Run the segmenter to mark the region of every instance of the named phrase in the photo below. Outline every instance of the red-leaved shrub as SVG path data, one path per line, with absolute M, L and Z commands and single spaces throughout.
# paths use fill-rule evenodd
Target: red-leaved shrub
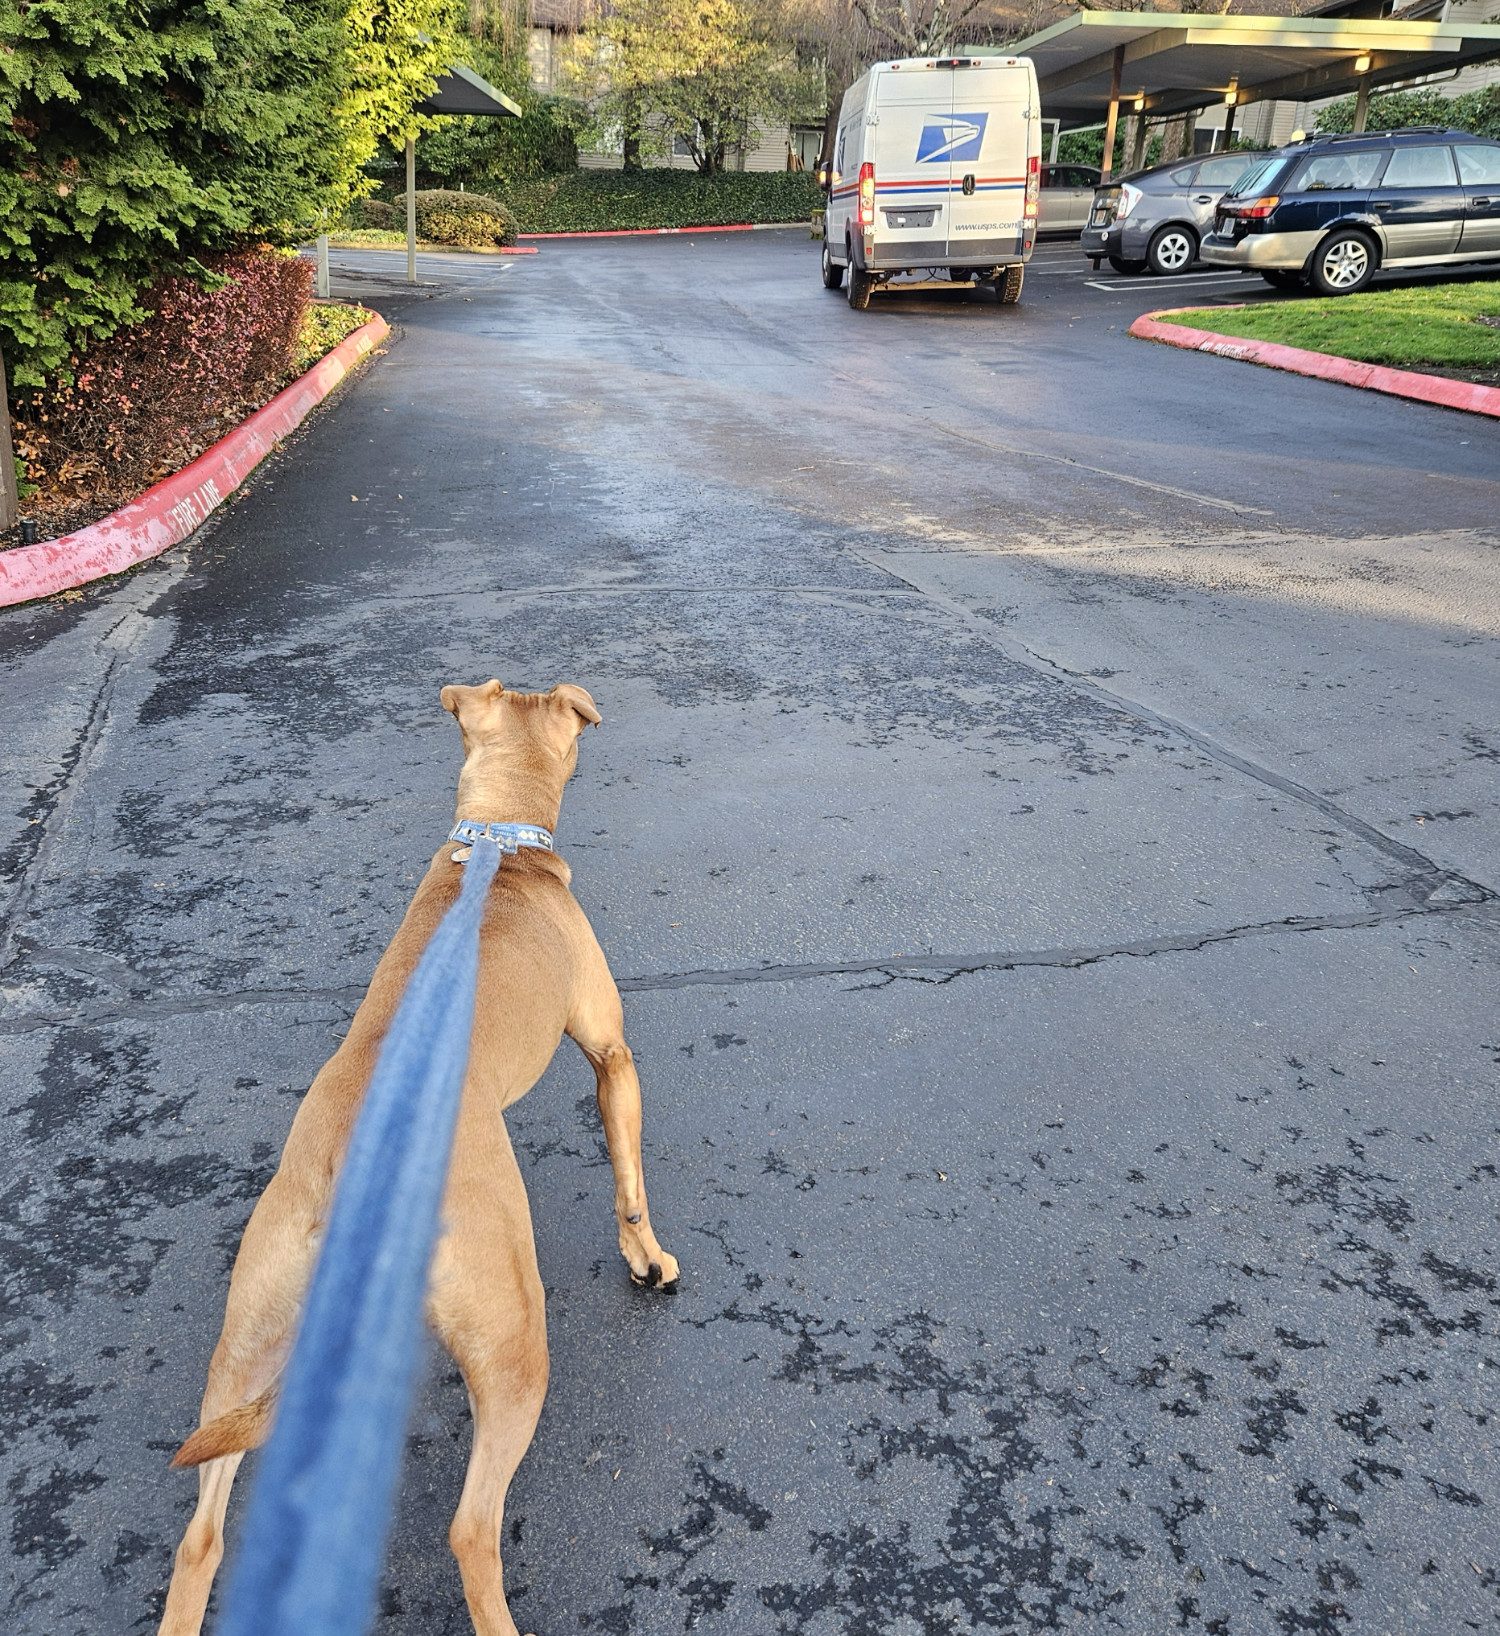
M 17 450 L 26 461 L 28 479 L 53 496 L 115 497 L 134 492 L 188 463 L 283 386 L 291 369 L 314 275 L 309 262 L 262 248 L 207 258 L 204 264 L 229 280 L 222 288 L 207 291 L 187 277 L 165 277 L 141 298 L 153 316 L 75 354 L 68 363 L 74 382 L 20 394 L 12 407 Z

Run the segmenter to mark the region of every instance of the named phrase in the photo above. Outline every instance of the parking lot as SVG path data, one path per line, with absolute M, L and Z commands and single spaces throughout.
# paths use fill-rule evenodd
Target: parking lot
M 1040 247 L 1017 308 L 957 291 L 874 301 L 862 314 L 819 286 L 816 245 L 795 231 L 547 243 L 535 257 L 421 256 L 415 291 L 394 253 L 335 253 L 335 285 L 387 314 L 394 338 L 195 541 L 127 578 L 0 622 L 10 963 L 0 1003 L 11 1168 L 0 1212 L 7 1285 L 5 1629 L 26 1636 L 150 1630 L 194 1485 L 166 1461 L 193 1424 L 235 1245 L 302 1093 L 341 1033 L 451 816 L 460 745 L 437 696 L 445 681 L 585 685 L 603 711 L 564 802 L 558 845 L 619 979 L 645 1092 L 651 1218 L 685 1275 L 668 1299 L 630 1288 L 618 1263 L 590 1071 L 568 1044 L 512 1118 L 549 1299 L 551 1393 L 505 1517 L 507 1592 L 523 1631 L 617 1633 L 1198 1632 L 1208 1636 L 1480 1631 L 1500 1623 L 1495 1137 L 1499 1124 L 1500 426 L 1127 338 L 1149 308 L 1265 294 L 1260 280 L 1097 277 L 1068 243 Z M 453 1369 L 433 1356 L 416 1411 L 378 1629 L 399 1636 L 469 1629 L 445 1534 L 468 1457 L 468 1405 Z

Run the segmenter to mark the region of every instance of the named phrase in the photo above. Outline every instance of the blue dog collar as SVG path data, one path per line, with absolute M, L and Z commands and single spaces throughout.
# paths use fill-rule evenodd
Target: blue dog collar
M 452 856 L 452 861 L 463 863 L 468 859 L 473 844 L 480 840 L 488 840 L 497 844 L 503 854 L 515 854 L 523 847 L 535 848 L 549 852 L 555 851 L 553 834 L 543 827 L 520 823 L 484 823 L 473 821 L 460 821 L 452 828 L 448 840 L 464 843 Z

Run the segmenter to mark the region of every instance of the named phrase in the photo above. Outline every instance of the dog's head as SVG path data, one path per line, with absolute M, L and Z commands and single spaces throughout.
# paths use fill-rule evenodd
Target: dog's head
M 465 757 L 459 788 L 459 808 L 501 801 L 508 803 L 532 793 L 549 799 L 553 823 L 562 787 L 576 768 L 578 739 L 586 725 L 599 725 L 601 718 L 590 695 L 577 685 L 560 684 L 546 693 L 522 693 L 506 690 L 498 679 L 476 686 L 448 685 L 441 690 L 441 702 L 460 725 Z M 539 816 L 525 821 L 548 822 Z

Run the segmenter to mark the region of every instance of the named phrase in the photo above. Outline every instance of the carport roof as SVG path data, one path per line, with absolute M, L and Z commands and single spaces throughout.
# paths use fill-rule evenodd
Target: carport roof
M 1239 105 L 1257 101 L 1322 99 L 1355 93 L 1363 79 L 1373 87 L 1455 69 L 1474 62 L 1500 58 L 1500 26 L 1473 23 L 1318 16 L 1228 16 L 1157 12 L 1084 11 L 1003 49 L 1003 55 L 1028 56 L 1035 63 L 1045 115 L 1084 122 L 1101 119 L 1108 110 L 1116 50 L 1121 52 L 1120 102 L 1130 108 L 1143 94 L 1145 111 L 1160 118 L 1221 102 L 1233 85 Z M 1366 54 L 1370 60 L 1366 74 L 1356 72 L 1355 61 Z

